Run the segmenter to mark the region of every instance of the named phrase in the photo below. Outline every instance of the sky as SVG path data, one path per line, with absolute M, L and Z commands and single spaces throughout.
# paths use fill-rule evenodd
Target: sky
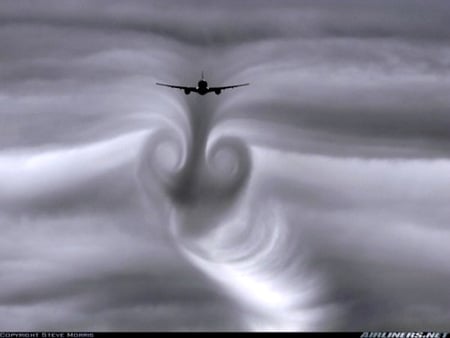
M 0 6 L 0 330 L 129 331 L 207 331 L 450 330 L 450 269 L 449 258 L 450 182 L 450 3 L 446 0 L 319 0 L 175 1 L 63 0 L 20 1 L 4 0 Z M 249 86 L 201 96 L 154 85 L 158 82 L 194 86 L 203 70 L 210 86 L 250 82 Z

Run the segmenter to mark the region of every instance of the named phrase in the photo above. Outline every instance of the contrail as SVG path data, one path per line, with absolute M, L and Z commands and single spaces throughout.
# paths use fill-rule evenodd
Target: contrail
M 251 147 L 243 140 L 231 135 L 221 133 L 220 123 L 223 119 L 217 120 L 212 102 L 202 98 L 188 102 L 189 131 L 174 125 L 166 126 L 150 136 L 142 152 L 140 178 L 153 184 L 146 184 L 149 194 L 155 193 L 155 180 L 148 178 L 152 176 L 159 182 L 160 188 L 172 206 L 168 215 L 170 219 L 170 229 L 177 247 L 189 261 L 216 282 L 246 309 L 248 330 L 312 330 L 326 310 L 313 305 L 323 285 L 317 275 L 311 274 L 306 268 L 302 257 L 296 257 L 296 235 L 284 221 L 280 209 L 273 205 L 265 212 L 250 214 L 252 185 L 252 162 Z M 165 148 L 165 153 L 171 160 L 157 152 Z

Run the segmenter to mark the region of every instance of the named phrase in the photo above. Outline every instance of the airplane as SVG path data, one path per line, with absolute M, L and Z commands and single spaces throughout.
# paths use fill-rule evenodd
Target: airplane
M 250 84 L 248 83 L 226 86 L 214 87 L 208 87 L 208 83 L 205 79 L 204 77 L 204 73 L 202 72 L 201 80 L 199 81 L 198 82 L 197 87 L 181 86 L 162 83 L 156 83 L 156 85 L 179 89 L 184 90 L 185 95 L 189 95 L 192 92 L 198 93 L 200 95 L 204 95 L 208 93 L 213 92 L 217 95 L 221 94 L 222 90 L 239 87 L 246 86 Z

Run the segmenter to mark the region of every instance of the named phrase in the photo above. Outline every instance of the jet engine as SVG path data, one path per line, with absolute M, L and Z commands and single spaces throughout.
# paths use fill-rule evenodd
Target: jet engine
M 190 94 L 191 90 L 186 88 L 187 89 L 184 89 L 185 94 L 188 95 Z
M 216 95 L 222 94 L 221 93 L 221 89 L 217 89 L 214 91 Z

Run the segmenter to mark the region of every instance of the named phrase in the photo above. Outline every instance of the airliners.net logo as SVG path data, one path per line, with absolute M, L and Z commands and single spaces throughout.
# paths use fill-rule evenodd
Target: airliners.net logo
M 360 337 L 363 338 L 446 338 L 448 333 L 440 332 L 363 332 Z

